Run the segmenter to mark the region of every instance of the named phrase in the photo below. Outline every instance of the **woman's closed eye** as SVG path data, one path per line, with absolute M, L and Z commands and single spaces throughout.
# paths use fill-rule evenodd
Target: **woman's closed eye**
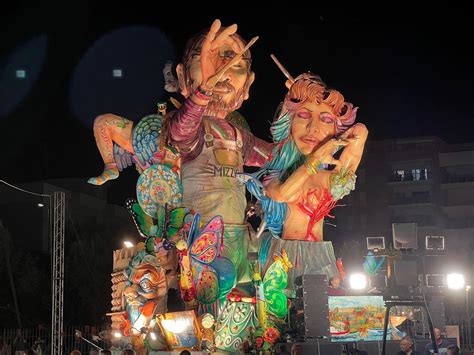
M 331 115 L 328 113 L 323 112 L 323 113 L 320 114 L 320 118 L 321 122 L 328 123 L 333 123 L 335 120 L 335 118 Z
M 297 114 L 298 117 L 304 119 L 308 119 L 312 118 L 312 113 L 308 111 L 304 110 L 300 111 Z

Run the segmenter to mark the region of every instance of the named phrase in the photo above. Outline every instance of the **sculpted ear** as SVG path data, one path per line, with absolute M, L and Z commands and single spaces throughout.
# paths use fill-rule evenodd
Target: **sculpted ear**
M 179 85 L 181 93 L 186 99 L 190 94 L 186 84 L 186 79 L 184 69 L 183 63 L 182 65 L 181 63 L 177 65 L 176 70 Z
M 244 100 L 247 100 L 249 97 L 249 91 L 250 87 L 254 81 L 255 79 L 255 74 L 254 72 L 250 72 L 249 77 L 247 81 L 247 82 L 244 94 Z

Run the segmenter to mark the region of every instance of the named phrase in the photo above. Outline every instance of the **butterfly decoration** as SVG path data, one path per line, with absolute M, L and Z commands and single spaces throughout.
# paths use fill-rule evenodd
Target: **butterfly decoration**
M 385 260 L 385 256 L 381 256 L 379 261 L 377 261 L 377 257 L 370 251 L 369 251 L 363 263 L 363 268 L 365 273 L 371 276 L 375 276 L 382 266 Z
M 180 240 L 176 245 L 180 258 L 181 270 L 180 285 L 182 297 L 185 302 L 192 302 L 195 300 L 201 304 L 206 305 L 211 305 L 229 293 L 235 285 L 236 279 L 236 271 L 234 265 L 228 258 L 221 256 L 221 252 L 223 245 L 224 223 L 222 217 L 218 216 L 212 218 L 203 229 L 199 231 L 200 215 L 195 214 L 188 236 L 187 242 Z
M 257 285 L 257 294 L 259 301 L 259 317 L 264 319 L 259 320 L 260 324 L 265 323 L 266 315 L 267 312 L 281 319 L 287 315 L 288 307 L 288 302 L 285 290 L 288 285 L 288 270 L 293 267 L 289 259 L 285 249 L 282 249 L 281 255 L 274 255 L 274 262 L 270 265 L 262 279 L 258 280 L 260 275 L 256 275 Z
M 126 202 L 126 206 L 128 211 L 131 215 L 135 225 L 140 235 L 146 239 L 146 252 L 153 253 L 160 244 L 167 250 L 171 249 L 175 244 L 183 235 L 187 225 L 192 217 L 190 209 L 183 207 L 179 207 L 169 210 L 168 205 L 162 206 L 156 206 L 157 211 L 156 218 L 152 217 L 143 210 L 137 200 L 129 198 Z

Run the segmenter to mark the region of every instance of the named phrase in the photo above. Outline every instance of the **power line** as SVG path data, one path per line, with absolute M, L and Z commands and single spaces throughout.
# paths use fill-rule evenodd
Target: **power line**
M 1 182 L 10 187 L 20 191 L 23 192 L 33 195 L 43 197 L 52 197 L 52 195 L 46 194 L 41 194 L 26 190 L 13 185 L 3 180 L 0 180 L 0 182 Z

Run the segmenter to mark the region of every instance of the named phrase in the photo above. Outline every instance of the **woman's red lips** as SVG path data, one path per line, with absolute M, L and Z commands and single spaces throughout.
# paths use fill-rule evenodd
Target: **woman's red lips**
M 301 139 L 304 143 L 309 144 L 315 144 L 319 143 L 319 140 L 317 138 L 311 137 L 302 137 Z

